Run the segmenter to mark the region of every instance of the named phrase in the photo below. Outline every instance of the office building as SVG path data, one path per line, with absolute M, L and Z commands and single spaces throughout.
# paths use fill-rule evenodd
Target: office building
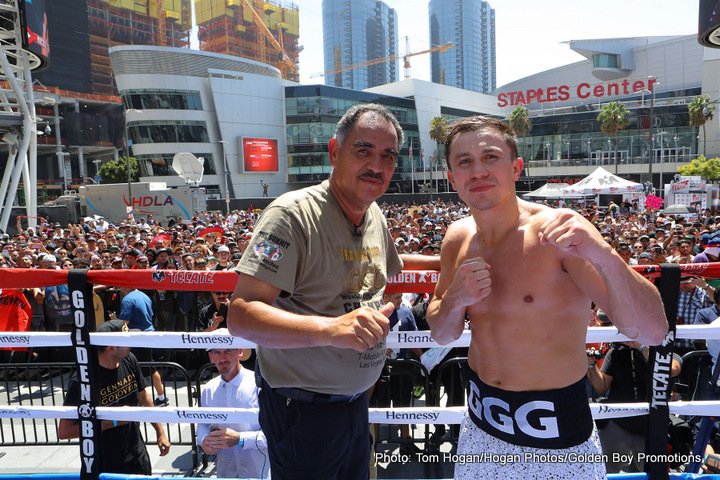
M 358 90 L 394 82 L 398 80 L 399 70 L 398 49 L 398 19 L 395 11 L 382 1 L 372 0 L 323 0 L 323 31 L 325 84 Z
M 431 53 L 431 80 L 436 83 L 489 94 L 496 88 L 495 25 L 495 12 L 485 0 L 431 0 L 429 4 L 430 48 L 450 43 L 454 48 L 441 52 Z

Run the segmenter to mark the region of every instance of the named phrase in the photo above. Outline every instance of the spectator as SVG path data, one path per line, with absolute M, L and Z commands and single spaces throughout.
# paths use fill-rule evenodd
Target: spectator
M 678 299 L 678 316 L 677 325 L 693 324 L 699 310 L 706 308 L 712 305 L 712 297 L 714 290 L 703 278 L 692 275 L 681 275 L 680 288 Z M 674 350 L 681 355 L 693 350 L 695 350 L 691 339 L 675 339 Z
M 267 478 L 269 471 L 269 463 L 265 436 L 257 423 L 251 424 L 198 424 L 197 429 L 197 442 L 205 454 L 216 455 L 217 476 L 225 478 Z M 257 389 L 253 372 L 247 370 L 242 367 L 241 362 L 249 357 L 249 350 L 237 349 L 215 349 L 208 349 L 208 357 L 218 370 L 220 375 L 207 382 L 201 389 L 201 406 L 208 407 L 258 408 Z M 228 333 L 226 329 L 221 329 L 216 333 Z
M 597 360 L 588 356 L 588 377 L 595 391 L 600 395 L 607 395 L 607 403 L 642 402 L 648 401 L 647 382 L 647 374 L 649 349 L 636 342 L 625 342 L 614 345 L 608 352 L 600 369 L 596 366 Z M 599 429 L 603 452 L 607 457 L 606 466 L 608 473 L 631 472 L 643 472 L 644 463 L 637 454 L 645 451 L 645 425 L 648 419 L 642 415 L 607 420 Z M 674 354 L 671 366 L 671 378 L 677 377 L 680 373 L 682 362 L 680 355 Z
M 99 406 L 136 406 L 153 407 L 153 402 L 145 389 L 146 385 L 137 360 L 128 347 L 101 346 L 95 348 L 98 358 L 99 370 L 97 379 L 100 393 Z M 151 462 L 137 422 L 103 420 L 101 423 L 103 448 L 102 473 L 112 473 L 151 475 Z M 61 439 L 79 438 L 80 434 L 80 425 L 77 420 L 60 419 L 57 436 Z M 171 446 L 161 423 L 153 423 L 161 456 L 167 455 Z M 75 406 L 80 404 L 80 385 L 75 377 L 70 382 L 64 404 Z M 115 332 L 128 331 L 125 322 L 118 320 L 112 320 L 101 325 L 96 331 L 101 332 Z
M 123 295 L 120 306 L 120 311 L 117 318 L 128 322 L 128 326 L 130 330 L 139 331 L 154 331 L 152 302 L 148 296 L 140 290 L 127 288 L 119 288 Z M 151 367 L 151 378 L 157 396 L 154 401 L 155 406 L 167 406 L 169 403 L 165 396 L 165 388 L 160 373 L 155 367 Z M 153 362 L 153 349 L 149 348 L 136 348 L 135 353 L 139 361 L 146 362 Z

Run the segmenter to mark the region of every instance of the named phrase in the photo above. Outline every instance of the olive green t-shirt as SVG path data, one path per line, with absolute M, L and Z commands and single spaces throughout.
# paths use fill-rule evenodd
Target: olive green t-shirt
M 287 311 L 305 315 L 339 316 L 363 306 L 379 309 L 383 304 L 382 298 L 387 278 L 401 271 L 402 264 L 386 226 L 386 220 L 377 204 L 373 203 L 366 213 L 363 224 L 356 229 L 345 216 L 326 181 L 319 185 L 282 195 L 266 208 L 255 227 L 253 237 L 235 270 L 255 277 L 281 290 L 274 306 Z M 375 383 L 385 362 L 385 341 L 364 353 L 336 347 L 318 347 L 291 349 L 256 348 L 263 377 L 272 388 L 297 387 L 321 393 L 351 395 L 364 391 Z

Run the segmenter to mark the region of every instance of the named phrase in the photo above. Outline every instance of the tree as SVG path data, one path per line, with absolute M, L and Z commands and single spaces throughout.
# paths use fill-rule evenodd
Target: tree
M 701 176 L 708 181 L 717 181 L 720 177 L 720 158 L 716 157 L 714 158 L 706 159 L 704 155 L 700 155 L 698 158 L 694 159 L 689 163 L 678 168 L 678 173 L 683 176 Z
M 513 131 L 519 136 L 524 137 L 530 130 L 532 126 L 532 122 L 529 118 L 529 111 L 523 104 L 519 104 L 511 113 L 509 119 L 509 124 Z
M 431 178 L 432 180 L 434 167 L 438 162 L 443 154 L 441 147 L 445 140 L 449 129 L 449 121 L 440 115 L 432 118 L 429 132 L 431 139 L 435 141 L 437 145 L 436 153 L 433 164 L 431 167 Z
M 126 183 L 128 180 L 128 174 L 127 157 L 123 157 L 109 161 L 102 164 L 99 170 L 99 174 L 101 178 L 100 184 L 121 183 Z M 135 157 L 129 157 L 130 165 L 131 181 L 136 182 L 139 180 L 139 170 L 137 161 Z
M 612 102 L 604 104 L 596 120 L 601 123 L 600 129 L 602 133 L 615 137 L 614 156 L 615 170 L 615 174 L 618 174 L 617 137 L 618 132 L 628 126 L 629 122 L 627 117 L 629 113 L 625 106 L 618 102 Z
M 705 124 L 710 120 L 712 120 L 714 113 L 714 106 L 707 95 L 701 95 L 695 98 L 688 105 L 689 121 L 689 125 L 693 127 L 702 127 L 703 131 L 703 155 L 706 155 L 706 135 Z
M 519 104 L 511 113 L 509 119 L 509 124 L 510 126 L 517 136 L 523 137 L 523 150 L 522 155 L 525 159 L 526 151 L 524 138 L 532 127 L 532 123 L 529 117 L 529 111 L 523 104 Z

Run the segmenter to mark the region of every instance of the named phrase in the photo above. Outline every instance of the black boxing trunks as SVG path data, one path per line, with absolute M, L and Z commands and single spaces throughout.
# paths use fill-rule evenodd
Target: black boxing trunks
M 483 383 L 472 370 L 468 368 L 469 380 L 468 409 L 470 419 L 482 430 L 495 437 L 515 445 L 546 449 L 564 449 L 579 445 L 588 440 L 592 432 L 594 426 L 587 398 L 584 379 L 564 388 L 541 391 L 523 391 L 519 392 L 502 390 Z

